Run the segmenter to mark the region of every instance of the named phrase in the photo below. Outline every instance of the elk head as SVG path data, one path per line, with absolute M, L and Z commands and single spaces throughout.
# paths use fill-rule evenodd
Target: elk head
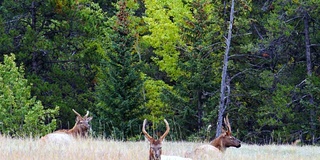
M 212 145 L 219 149 L 219 150 L 223 152 L 229 147 L 234 147 L 238 148 L 241 147 L 241 141 L 236 138 L 232 136 L 231 127 L 228 118 L 228 114 L 225 119 L 224 117 L 224 121 L 226 130 L 218 137 L 209 143 Z
M 150 143 L 149 158 L 149 160 L 161 160 L 162 148 L 162 142 L 166 136 L 169 132 L 170 128 L 168 123 L 165 118 L 164 121 L 166 125 L 166 130 L 164 134 L 157 140 L 152 137 L 146 132 L 145 127 L 147 120 L 145 119 L 143 123 L 142 132 L 143 132 Z
M 72 130 L 67 131 L 75 136 L 79 136 L 79 135 L 84 137 L 87 136 L 88 131 L 91 129 L 89 123 L 92 119 L 92 117 L 88 117 L 89 113 L 89 111 L 87 111 L 86 115 L 82 117 L 80 114 L 73 109 L 72 109 L 75 114 L 77 115 L 76 120 L 75 126 L 71 129 Z

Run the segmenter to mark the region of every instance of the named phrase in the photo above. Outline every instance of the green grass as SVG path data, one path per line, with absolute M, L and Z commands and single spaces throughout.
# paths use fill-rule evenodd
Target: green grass
M 91 139 L 76 141 L 66 145 L 62 145 L 49 143 L 43 143 L 38 139 L 17 139 L 2 137 L 0 137 L 0 159 L 11 160 L 59 160 L 63 159 L 72 160 L 146 160 L 148 157 L 148 153 L 149 143 L 144 141 L 138 142 L 126 142 L 98 139 Z M 254 145 L 244 145 L 239 148 L 228 148 L 224 155 L 224 160 L 316 160 L 320 159 L 320 147 L 316 146 L 304 146 L 278 145 L 266 145 L 262 146 Z M 163 144 L 163 154 L 167 155 L 184 156 L 185 152 L 191 150 L 197 146 L 201 145 L 201 143 L 181 142 L 171 142 L 165 141 Z M 213 157 L 209 159 L 215 159 Z

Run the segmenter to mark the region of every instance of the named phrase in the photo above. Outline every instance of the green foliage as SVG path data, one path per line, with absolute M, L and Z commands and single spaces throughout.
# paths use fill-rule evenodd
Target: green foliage
M 0 53 L 7 52 L 7 53 L 11 51 L 12 51 L 13 46 L 13 42 L 12 44 L 10 37 L 10 33 L 6 33 L 5 29 L 6 31 L 5 25 L 3 25 L 5 22 L 0 14 L 0 35 L 3 35 L 0 38 L 0 44 L 2 47 L 0 49 Z
M 188 130 L 199 131 L 199 132 L 209 124 L 204 124 L 204 119 L 210 117 L 211 110 L 214 110 L 214 106 L 211 106 L 212 102 L 211 101 L 212 91 L 218 89 L 220 82 L 220 80 L 212 78 L 220 75 L 220 71 L 213 67 L 221 65 L 221 59 L 217 58 L 222 52 L 221 48 L 210 47 L 222 42 L 222 31 L 219 25 L 219 17 L 211 15 L 215 7 L 207 1 L 195 1 L 190 3 L 190 7 L 195 8 L 192 13 L 192 18 L 186 17 L 184 19 L 184 23 L 180 22 L 179 25 L 181 29 L 181 36 L 183 43 L 179 44 L 180 52 L 179 62 L 177 64 L 178 68 L 185 74 L 180 75 L 175 86 L 176 92 L 189 103 L 182 106 L 189 108 L 190 112 L 184 113 L 187 118 L 192 121 L 188 123 L 189 128 L 182 132 L 188 133 Z M 214 35 L 214 39 L 210 38 Z M 178 112 L 177 114 L 184 114 Z
M 107 51 L 103 59 L 101 60 L 99 77 L 96 94 L 97 100 L 96 109 L 97 119 L 103 123 L 107 123 L 109 130 L 104 130 L 98 128 L 98 132 L 109 137 L 117 139 L 128 139 L 140 133 L 140 122 L 141 118 L 144 113 L 144 108 L 142 108 L 143 102 L 143 91 L 142 93 L 143 82 L 139 72 L 141 65 L 138 54 L 134 52 L 134 44 L 135 40 L 133 35 L 129 26 L 129 21 L 132 16 L 132 9 L 128 7 L 126 1 L 118 1 L 119 10 L 115 17 L 109 20 L 109 24 L 112 24 L 112 30 L 109 30 L 109 36 L 111 41 L 106 44 Z
M 260 17 L 256 17 L 255 21 L 252 21 L 255 28 L 256 35 L 260 37 L 257 46 L 260 46 L 254 50 L 254 56 L 261 56 L 261 58 L 255 58 L 254 64 L 258 64 L 260 72 L 260 78 L 252 77 L 255 84 L 259 84 L 260 90 L 254 88 L 251 92 L 255 98 L 259 98 L 258 110 L 256 119 L 258 119 L 258 125 L 254 130 L 260 133 L 256 136 L 269 138 L 271 142 L 280 142 L 278 143 L 288 142 L 294 139 L 308 137 L 312 137 L 315 133 L 316 126 L 315 121 L 317 114 L 315 111 L 318 101 L 313 99 L 310 93 L 311 90 L 305 82 L 310 82 L 309 80 L 305 81 L 304 79 L 309 79 L 306 74 L 306 62 L 300 63 L 305 56 L 305 27 L 303 22 L 307 12 L 311 19 L 318 19 L 314 15 L 317 11 L 313 6 L 319 5 L 309 1 L 274 1 L 270 3 L 268 2 L 262 3 L 256 2 L 255 5 L 259 5 L 263 10 L 256 10 L 253 12 L 261 12 L 254 15 L 263 15 Z M 314 39 L 318 33 L 314 32 L 311 26 L 310 29 L 311 43 L 315 43 Z M 307 142 L 309 143 L 311 138 L 308 138 Z M 314 62 L 312 65 L 318 66 Z
M 145 23 L 147 24 L 150 32 L 150 35 L 143 36 L 143 40 L 149 43 L 155 50 L 156 57 L 152 58 L 159 67 L 161 71 L 165 71 L 171 78 L 175 80 L 179 75 L 184 74 L 177 68 L 177 64 L 179 53 L 175 48 L 177 44 L 182 43 L 181 38 L 179 34 L 179 28 L 178 24 L 182 22 L 184 17 L 191 17 L 188 5 L 184 5 L 183 1 L 177 0 L 171 0 L 163 1 L 159 2 L 154 0 L 145 0 L 146 10 L 146 15 L 144 18 Z
M 153 80 L 149 78 L 149 79 L 146 80 L 144 84 L 145 96 L 146 101 L 144 105 L 150 114 L 151 115 L 146 115 L 145 118 L 154 122 L 162 122 L 164 118 L 165 118 L 173 115 L 172 108 L 176 106 L 168 106 L 161 98 L 164 91 L 173 91 L 173 88 L 164 83 L 163 81 L 159 80 Z
M 152 126 L 153 131 L 164 128 L 163 117 L 169 121 L 171 129 L 169 136 L 173 140 L 209 140 L 215 131 L 218 109 L 222 62 L 229 20 L 230 5 L 229 1 L 209 0 L 126 0 L 119 1 L 111 0 L 27 0 L 23 1 L 3 0 L 0 7 L 0 55 L 16 53 L 16 64 L 25 66 L 25 70 L 21 69 L 31 86 L 21 76 L 18 81 L 11 79 L 10 84 L 18 83 L 8 88 L 2 87 L 4 101 L 0 102 L 2 108 L 0 124 L 2 133 L 14 135 L 39 135 L 54 129 L 54 122 L 60 128 L 70 128 L 74 121 L 73 108 L 83 114 L 88 109 L 93 116 L 92 127 L 96 134 L 117 139 L 137 140 L 141 138 L 141 123 L 146 117 Z M 235 2 L 235 10 L 228 67 L 228 86 L 230 90 L 229 101 L 226 111 L 229 115 L 234 135 L 243 141 L 251 143 L 287 143 L 299 138 L 303 144 L 319 142 L 319 77 L 320 73 L 319 66 L 320 57 L 318 53 L 320 40 L 319 23 L 319 0 L 302 0 L 284 1 L 278 0 L 264 1 L 240 0 Z M 307 75 L 305 26 L 309 31 L 312 75 Z M 60 115 L 55 122 L 56 106 L 59 106 Z M 18 129 L 9 131 L 7 124 Z M 6 118 L 12 112 L 12 119 Z M 206 127 L 212 125 L 209 133 Z M 0 61 L 4 62 L 4 57 L 0 57 Z M 47 124 L 48 128 L 39 127 Z M 2 74 L 9 77 L 12 74 Z
M 294 117 L 293 115 L 292 108 L 288 105 L 290 101 L 290 96 L 291 98 L 290 92 L 293 88 L 289 86 L 285 86 L 278 84 L 276 90 L 272 96 L 270 96 L 270 99 L 266 101 L 266 106 L 263 106 L 259 108 L 259 112 L 257 113 L 259 118 L 257 122 L 260 126 L 265 127 L 272 126 L 274 127 L 283 125 L 283 121 L 285 118 L 288 122 L 289 121 Z M 282 135 L 285 136 L 287 135 Z
M 88 109 L 92 106 L 94 100 L 92 91 L 96 82 L 97 65 L 102 55 L 105 51 L 102 47 L 105 25 L 106 13 L 103 12 L 98 5 L 87 0 L 50 0 L 49 3 L 34 1 L 26 1 L 18 3 L 8 0 L 1 4 L 0 13 L 6 13 L 3 19 L 7 23 L 2 23 L 5 31 L 11 43 L 4 44 L 2 48 L 11 48 L 0 53 L 5 54 L 9 51 L 15 52 L 18 64 L 23 63 L 26 67 L 26 76 L 30 82 L 34 84 L 31 88 L 31 94 L 36 96 L 47 107 L 52 109 L 57 105 L 60 107 L 59 128 L 69 128 L 69 124 L 74 123 L 74 114 L 71 109 L 73 108 L 80 112 Z M 27 16 L 15 16 L 17 15 L 29 15 Z
M 295 95 L 298 99 L 291 105 L 303 112 L 296 112 L 297 117 L 295 117 L 301 125 L 302 130 L 306 132 L 300 136 L 305 137 L 306 142 L 312 143 L 313 139 L 313 136 L 319 136 L 319 133 L 317 133 L 317 129 L 319 128 L 320 115 L 317 111 L 319 110 L 319 105 L 320 101 L 319 97 L 320 89 L 319 80 L 320 80 L 318 76 L 316 76 L 312 75 L 298 85 L 296 87 L 294 91 Z M 308 121 L 303 121 L 307 116 Z M 309 114 L 304 114 L 307 113 Z
M 24 77 L 24 71 L 22 67 L 17 67 L 15 61 L 14 63 L 15 57 L 12 53 L 11 56 L 4 55 L 4 63 L 0 65 L 0 87 L 1 85 L 0 94 L 1 94 L 0 111 L 1 126 L 0 130 L 2 134 L 7 134 L 13 136 L 39 136 L 45 134 L 54 130 L 56 126 L 56 122 L 55 117 L 58 112 L 59 107 L 55 107 L 55 109 L 44 109 L 40 101 L 37 101 L 36 98 L 30 95 L 31 87 L 28 82 Z

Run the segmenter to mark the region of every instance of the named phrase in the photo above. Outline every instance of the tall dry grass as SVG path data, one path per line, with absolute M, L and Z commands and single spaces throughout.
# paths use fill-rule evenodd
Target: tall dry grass
M 70 160 L 146 160 L 148 156 L 149 143 L 144 141 L 138 142 L 125 142 L 100 139 L 91 139 L 75 141 L 68 144 L 43 143 L 38 139 L 16 139 L 4 137 L 0 137 L 0 159 L 7 160 L 59 160 L 63 159 Z M 304 147 L 285 145 L 267 145 L 263 146 L 253 145 L 242 145 L 242 148 L 228 148 L 222 159 L 229 160 L 305 160 L 320 160 L 320 147 L 316 146 L 302 146 Z M 167 155 L 184 156 L 185 152 L 191 150 L 197 146 L 201 145 L 201 143 L 181 142 L 171 142 L 165 141 L 163 144 L 163 154 Z M 210 160 L 215 159 L 213 156 Z

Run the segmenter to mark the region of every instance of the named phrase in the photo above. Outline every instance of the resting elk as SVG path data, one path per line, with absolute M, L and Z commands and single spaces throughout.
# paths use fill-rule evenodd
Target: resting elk
M 150 143 L 149 158 L 149 160 L 185 160 L 192 160 L 188 158 L 186 158 L 175 156 L 166 156 L 162 155 L 162 142 L 169 132 L 170 128 L 168 123 L 165 118 L 164 121 L 166 125 L 166 130 L 162 136 L 157 140 L 150 136 L 145 129 L 145 126 L 147 122 L 146 118 L 143 123 L 142 131 Z
M 210 157 L 213 158 L 212 156 L 219 157 L 221 158 L 223 152 L 224 153 L 228 147 L 234 147 L 238 148 L 241 147 L 241 141 L 236 138 L 232 136 L 231 127 L 229 122 L 228 115 L 224 119 L 226 130 L 223 130 L 223 133 L 218 137 L 211 141 L 210 144 L 206 145 L 202 145 L 196 148 L 194 151 L 190 153 L 190 152 L 186 154 L 186 157 L 191 157 L 194 159 L 210 159 Z
M 41 138 L 41 140 L 45 141 L 60 142 L 67 143 L 74 139 L 75 138 L 87 137 L 90 129 L 90 127 L 89 123 L 92 119 L 92 117 L 88 117 L 89 113 L 89 111 L 87 111 L 86 115 L 82 117 L 80 114 L 73 109 L 72 109 L 75 114 L 77 115 L 76 120 L 76 122 L 73 128 L 68 130 L 66 129 L 58 130 L 52 133 L 50 133 Z

